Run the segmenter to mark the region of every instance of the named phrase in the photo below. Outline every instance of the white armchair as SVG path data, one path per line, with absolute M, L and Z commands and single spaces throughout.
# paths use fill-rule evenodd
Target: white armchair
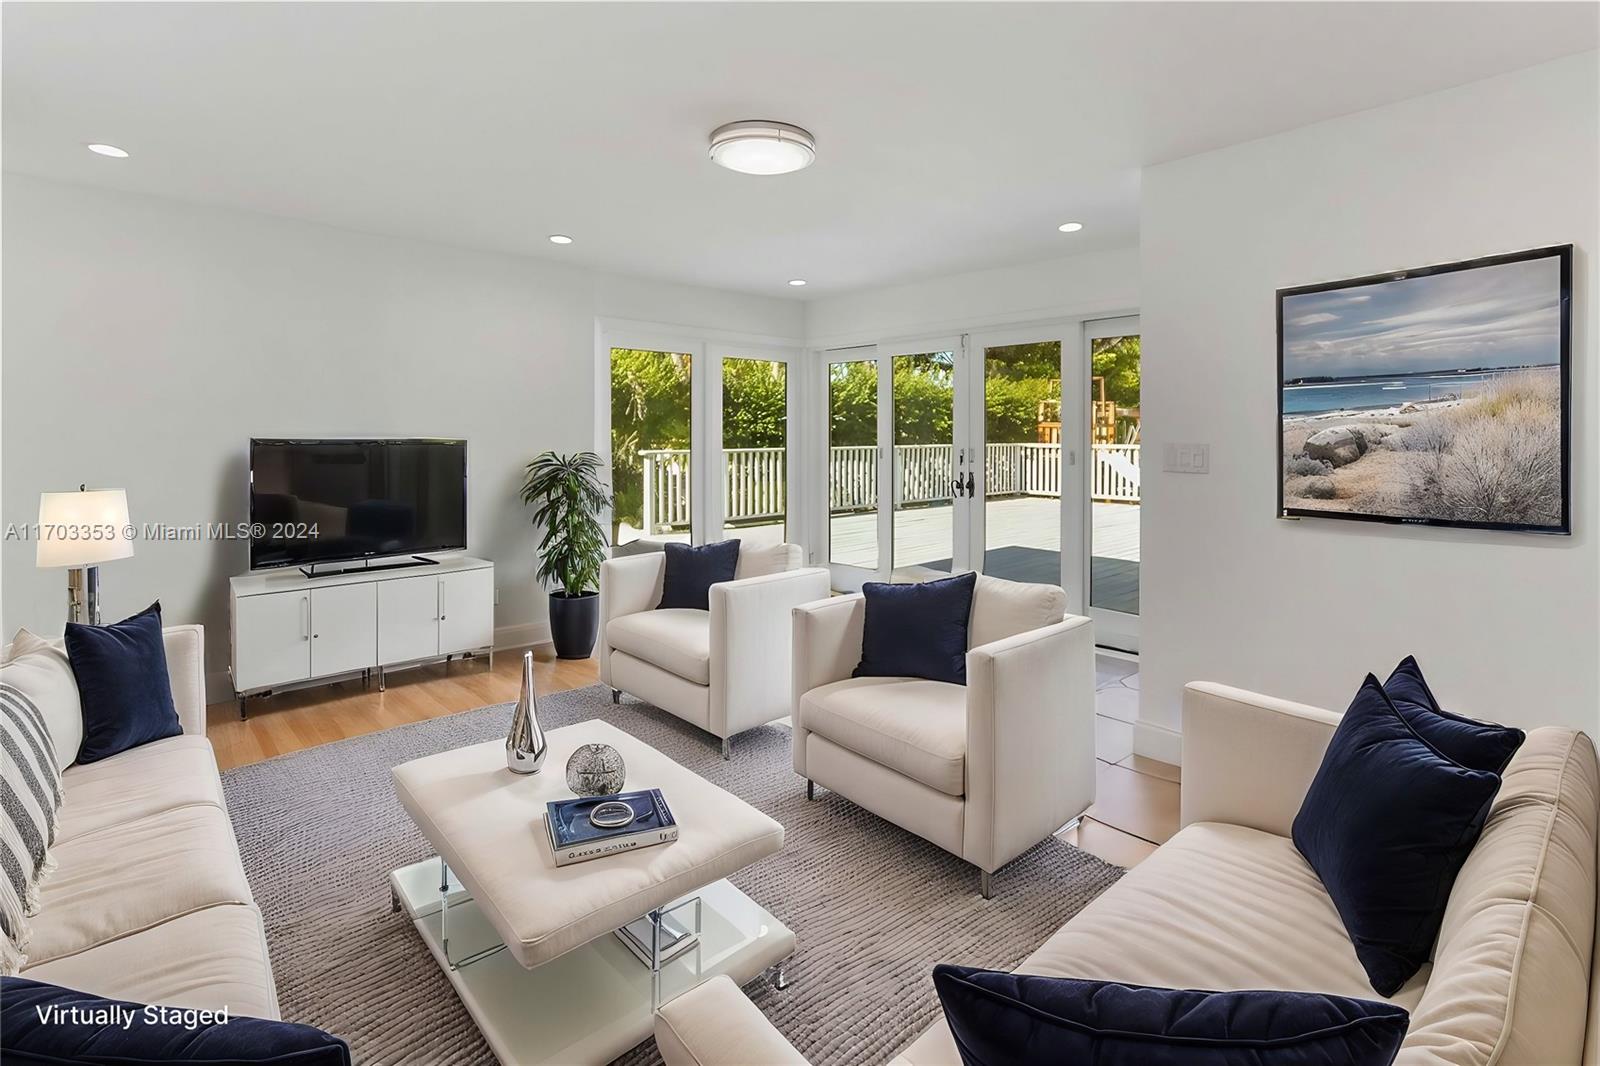
M 735 579 L 711 586 L 708 611 L 660 608 L 666 557 L 660 551 L 615 558 L 602 564 L 600 587 L 599 671 L 602 681 L 611 688 L 614 702 L 625 692 L 651 703 L 721 738 L 724 759 L 729 755 L 731 737 L 789 714 L 791 652 L 790 613 L 795 606 L 829 594 L 828 572 L 821 568 L 800 568 L 802 553 L 797 545 L 782 544 L 766 548 L 742 547 Z
M 865 606 L 860 594 L 797 606 L 794 612 L 793 760 L 813 799 L 818 783 L 979 867 L 984 898 L 991 896 L 991 873 L 1081 814 L 1092 804 L 1095 792 L 1094 645 L 1090 619 L 1064 615 L 1065 593 L 1058 587 L 978 577 L 969 626 L 966 686 L 912 678 L 850 676 L 860 659 Z

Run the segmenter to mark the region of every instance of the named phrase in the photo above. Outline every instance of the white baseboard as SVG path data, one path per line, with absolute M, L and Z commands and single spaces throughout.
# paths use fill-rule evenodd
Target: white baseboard
M 547 645 L 552 643 L 551 631 L 548 621 L 535 622 L 499 627 L 495 630 L 494 643 L 495 650 Z
M 494 635 L 494 647 L 498 650 L 547 645 L 551 643 L 550 627 L 547 621 L 536 622 L 498 627 Z M 230 702 L 236 699 L 229 672 L 225 669 L 218 671 L 208 671 L 205 678 L 207 704 Z
M 1181 765 L 1182 757 L 1182 737 L 1180 732 L 1164 727 L 1142 721 L 1134 723 L 1133 744 L 1135 754 L 1176 765 Z

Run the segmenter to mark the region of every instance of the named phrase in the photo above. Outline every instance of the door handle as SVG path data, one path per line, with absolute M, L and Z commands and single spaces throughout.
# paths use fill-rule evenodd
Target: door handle
M 969 471 L 966 478 L 966 496 L 971 499 L 975 493 L 975 479 L 973 473 Z
M 302 640 L 310 640 L 309 621 L 309 596 L 302 596 L 301 601 L 301 622 Z
M 963 493 L 963 483 L 961 478 L 957 475 L 952 484 L 952 488 L 953 496 L 957 498 L 961 497 Z
M 436 589 L 436 613 L 439 621 L 445 620 L 445 613 L 443 601 L 443 595 L 444 585 L 442 579 L 437 582 Z

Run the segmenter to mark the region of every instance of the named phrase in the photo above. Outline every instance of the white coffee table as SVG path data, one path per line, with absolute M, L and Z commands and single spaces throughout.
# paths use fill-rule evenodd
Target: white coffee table
M 782 825 L 614 726 L 597 720 L 547 731 L 550 752 L 542 773 L 520 777 L 505 768 L 503 741 L 496 740 L 415 760 L 393 768 L 397 796 L 440 857 L 391 872 L 394 901 L 407 912 L 496 1055 L 505 1063 L 605 1063 L 648 1037 L 658 1003 L 720 973 L 744 983 L 782 965 L 794 951 L 795 936 L 784 924 L 724 879 L 728 875 L 782 848 Z M 680 827 L 678 841 L 557 868 L 544 824 L 546 802 L 573 796 L 564 781 L 565 762 L 578 745 L 599 742 L 613 745 L 625 759 L 628 790 L 660 787 Z M 612 932 L 643 915 L 657 922 L 666 911 L 699 932 L 697 948 L 657 968 L 642 963 Z

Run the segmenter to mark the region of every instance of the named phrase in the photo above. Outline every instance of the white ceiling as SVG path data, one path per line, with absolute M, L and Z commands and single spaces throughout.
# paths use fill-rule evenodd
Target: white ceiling
M 522 253 L 622 272 L 787 297 L 803 297 L 1136 243 L 1140 167 L 1538 63 L 1600 45 L 1600 4 L 1512 3 L 645 4 L 4 4 L 4 165 L 20 172 L 471 247 Z M 774 118 L 808 127 L 819 142 L 816 165 L 793 175 L 760 179 L 720 170 L 705 158 L 711 128 L 742 118 Z M 95 140 L 124 146 L 133 158 L 113 161 L 84 151 Z M 577 242 L 559 250 L 545 240 L 557 231 Z M 1067 219 L 1087 225 L 1070 237 L 1055 231 Z

